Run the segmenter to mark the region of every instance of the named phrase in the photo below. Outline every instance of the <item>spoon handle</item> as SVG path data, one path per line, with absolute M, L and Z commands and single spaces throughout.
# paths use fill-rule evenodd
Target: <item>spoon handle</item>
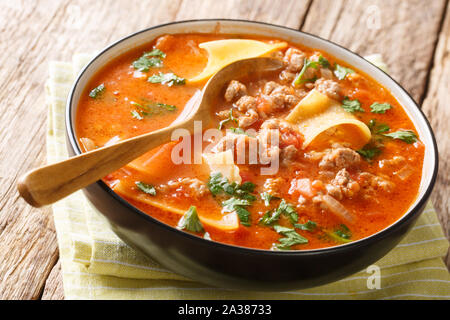
M 125 140 L 115 144 L 90 151 L 57 163 L 47 165 L 28 172 L 19 179 L 17 187 L 21 196 L 31 205 L 35 207 L 39 207 L 53 203 L 80 189 L 85 187 L 104 177 L 108 174 L 122 167 L 149 150 L 170 141 L 172 131 L 178 128 L 189 128 L 188 123 L 184 123 Z

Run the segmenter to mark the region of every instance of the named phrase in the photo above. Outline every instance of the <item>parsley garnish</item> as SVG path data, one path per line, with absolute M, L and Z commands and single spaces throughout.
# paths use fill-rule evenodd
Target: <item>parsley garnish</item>
M 246 226 L 250 226 L 250 212 L 244 207 L 251 205 L 251 203 L 249 200 L 232 197 L 232 198 L 222 202 L 223 210 L 223 212 L 236 212 L 240 220 L 241 224 Z
M 308 68 L 312 68 L 317 69 L 318 64 L 319 62 L 308 60 L 310 59 L 305 58 L 304 62 L 303 67 L 295 79 L 293 83 L 294 87 L 296 85 L 302 84 L 306 82 L 313 81 L 315 81 L 315 79 L 303 79 L 304 74 Z
M 384 147 L 383 142 L 384 134 L 382 133 L 389 131 L 390 127 L 386 124 L 377 122 L 375 119 L 371 119 L 368 124 L 368 126 L 372 134 L 372 140 L 361 149 L 356 151 L 361 155 L 368 160 L 370 160 L 382 153 L 382 148 Z
M 281 198 L 272 195 L 267 192 L 264 192 L 260 194 L 262 200 L 264 200 L 264 203 L 267 208 L 270 204 L 270 201 L 273 200 L 278 200 Z
M 278 208 L 267 211 L 264 215 L 260 220 L 260 224 L 261 223 L 265 225 L 269 225 L 274 222 L 278 220 L 281 215 L 283 215 L 290 219 L 291 222 L 294 223 L 298 221 L 298 215 L 293 205 L 289 203 L 288 203 L 283 199 L 282 199 L 278 207 Z
M 105 85 L 103 83 L 98 86 L 90 91 L 89 96 L 90 97 L 94 99 L 99 98 L 101 94 L 105 91 Z
M 395 132 L 389 133 L 384 133 L 383 135 L 394 139 L 398 139 L 403 141 L 409 144 L 411 144 L 417 141 L 417 135 L 411 130 L 400 130 Z
M 192 232 L 200 232 L 204 230 L 202 225 L 198 217 L 197 211 L 195 206 L 191 206 L 185 213 L 178 223 L 177 228 L 181 230 L 185 229 Z
M 361 104 L 358 99 L 352 100 L 351 100 L 347 97 L 346 96 L 342 102 L 342 105 L 341 105 L 344 110 L 351 113 L 355 113 L 356 111 L 360 112 L 364 112 L 364 109 L 361 108 Z
M 228 179 L 223 177 L 221 173 L 212 173 L 207 184 L 208 188 L 214 196 L 225 194 L 233 197 L 222 202 L 223 210 L 225 212 L 236 212 L 242 224 L 246 226 L 250 226 L 250 212 L 245 207 L 250 205 L 257 199 L 252 193 L 255 187 L 254 183 L 246 182 L 240 185 L 235 182 L 230 183 Z
M 224 178 L 220 172 L 212 173 L 207 184 L 208 187 L 212 194 L 216 196 L 224 193 L 225 194 L 247 200 L 252 201 L 256 200 L 255 196 L 251 194 L 255 188 L 254 184 L 250 182 L 246 182 L 240 185 L 235 182 L 230 183 L 227 178 Z
M 249 136 L 243 129 L 238 127 L 239 128 L 232 127 L 228 129 L 230 130 L 230 131 L 236 134 L 241 134 Z
M 381 103 L 375 102 L 370 106 L 372 114 L 373 113 L 383 114 L 388 110 L 392 108 L 392 107 L 390 104 L 386 103 Z
M 159 72 L 159 74 L 150 76 L 147 81 L 151 83 L 156 83 L 167 84 L 168 86 L 177 85 L 181 85 L 185 84 L 185 79 L 180 77 L 179 77 L 173 73 L 165 73 Z
M 371 119 L 368 124 L 368 126 L 370 130 L 373 134 L 377 134 L 385 132 L 390 130 L 390 128 L 387 124 L 383 123 L 377 123 L 375 119 Z
M 143 72 L 147 72 L 150 68 L 155 67 L 161 67 L 163 63 L 161 59 L 160 58 L 152 57 L 150 58 L 143 56 L 133 62 L 132 66 L 139 71 Z
M 357 150 L 357 152 L 365 158 L 370 160 L 377 156 L 381 153 L 381 149 L 377 147 L 370 144 L 366 144 L 362 149 Z
M 149 71 L 150 68 L 155 67 L 161 67 L 163 64 L 162 60 L 158 57 L 164 58 L 167 57 L 165 53 L 158 49 L 153 49 L 152 51 L 148 52 L 144 52 L 144 54 L 139 58 L 132 63 L 132 66 L 139 71 L 145 72 Z
M 138 182 L 135 182 L 136 186 L 142 191 L 147 194 L 149 194 L 155 196 L 156 194 L 156 190 L 154 186 L 140 181 L 136 181 Z
M 235 122 L 237 125 L 238 121 L 233 115 L 232 110 L 231 108 L 229 112 L 229 117 L 221 121 L 220 121 L 218 129 L 221 130 L 225 124 L 231 121 Z
M 304 224 L 294 224 L 294 227 L 299 229 L 301 230 L 310 231 L 314 231 L 316 229 L 317 225 L 315 222 L 309 220 Z
M 154 49 L 153 50 L 149 52 L 145 52 L 143 55 L 145 57 L 158 56 L 162 58 L 165 58 L 166 56 L 166 54 L 162 51 L 159 49 L 156 48 Z
M 351 238 L 352 235 L 351 232 L 347 226 L 343 224 L 341 224 L 337 229 L 332 232 L 326 232 L 326 234 L 336 241 L 346 243 L 351 242 L 350 238 Z
M 294 229 L 283 227 L 284 226 L 275 225 L 274 228 L 277 233 L 281 234 L 286 237 L 279 239 L 280 244 L 276 244 L 276 248 L 283 250 L 289 250 L 291 246 L 299 244 L 304 244 L 308 243 L 308 240 L 297 233 Z
M 320 55 L 318 59 L 318 63 L 325 68 L 329 68 L 330 66 L 330 64 L 328 60 L 321 55 Z
M 336 77 L 340 80 L 346 79 L 344 78 L 349 74 L 355 73 L 355 71 L 349 68 L 344 67 L 338 64 L 335 64 L 335 68 L 334 73 Z
M 143 98 L 145 104 L 141 104 L 133 101 L 129 103 L 133 104 L 138 109 L 131 111 L 132 117 L 141 120 L 145 117 L 149 117 L 157 115 L 161 115 L 166 113 L 175 111 L 177 109 L 176 106 L 152 101 Z

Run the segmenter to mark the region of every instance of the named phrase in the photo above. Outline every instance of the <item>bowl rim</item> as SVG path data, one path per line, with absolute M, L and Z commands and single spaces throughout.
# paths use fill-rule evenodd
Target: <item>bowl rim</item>
M 386 237 L 390 234 L 395 232 L 410 221 L 416 218 L 422 211 L 420 210 L 428 200 L 436 182 L 439 163 L 438 150 L 435 135 L 427 118 L 418 104 L 406 90 L 395 80 L 387 73 L 377 67 L 377 69 L 386 75 L 393 84 L 408 97 L 412 104 L 419 112 L 419 114 L 426 125 L 425 131 L 428 131 L 431 137 L 434 158 L 433 171 L 430 181 L 422 195 L 417 198 L 415 204 L 409 208 L 409 213 L 405 213 L 402 217 L 383 229 L 369 236 L 347 243 L 329 247 L 315 249 L 297 250 L 276 250 L 252 248 L 229 244 L 208 240 L 193 234 L 180 230 L 154 218 L 131 204 L 112 190 L 107 184 L 100 180 L 94 182 L 114 199 L 142 218 L 150 222 L 154 223 L 167 230 L 189 238 L 192 240 L 224 250 L 238 250 L 246 254 L 266 254 L 276 256 L 309 256 L 323 254 L 332 252 L 338 253 L 364 247 L 373 242 Z M 81 150 L 77 141 L 74 128 L 72 125 L 72 109 L 74 94 L 80 80 L 91 65 L 102 55 L 120 43 L 138 35 L 152 30 L 171 25 L 204 22 L 216 23 L 225 22 L 262 25 L 271 28 L 277 28 L 300 33 L 324 42 L 328 45 L 335 46 L 343 50 L 368 64 L 376 67 L 373 63 L 365 59 L 360 55 L 342 46 L 327 39 L 299 30 L 289 27 L 266 22 L 241 19 L 211 18 L 213 19 L 197 19 L 181 20 L 160 24 L 134 32 L 108 45 L 98 52 L 81 70 L 78 74 L 71 88 L 66 102 L 65 117 L 66 134 L 71 147 L 76 155 L 81 154 Z M 370 76 L 369 72 L 364 71 Z

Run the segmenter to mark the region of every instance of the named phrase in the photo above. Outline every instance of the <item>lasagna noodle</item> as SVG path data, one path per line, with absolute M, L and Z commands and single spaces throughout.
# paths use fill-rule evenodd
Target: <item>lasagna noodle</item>
M 340 103 L 334 100 L 314 89 L 303 99 L 302 99 L 286 118 L 287 121 L 297 124 L 305 140 L 303 146 L 305 149 L 312 143 L 317 144 L 335 142 L 345 142 L 357 149 L 365 145 L 371 138 L 371 133 L 368 127 L 351 113 L 347 112 L 342 108 Z
M 147 204 L 160 209 L 178 214 L 181 218 L 187 210 L 168 203 L 163 199 L 142 193 L 136 193 L 131 191 L 129 186 L 120 181 L 113 188 L 114 192 L 129 199 Z M 206 212 L 197 208 L 198 216 L 203 225 L 213 227 L 220 230 L 227 231 L 233 231 L 239 229 L 239 221 L 236 213 L 234 212 L 223 214 L 211 214 L 211 212 Z
M 287 42 L 267 43 L 261 41 L 244 39 L 228 39 L 224 40 L 218 40 L 200 43 L 199 47 L 205 50 L 208 54 L 208 60 L 207 64 L 201 73 L 187 81 L 191 83 L 201 82 L 207 79 L 227 65 L 235 61 L 266 55 L 276 50 L 282 49 L 287 46 Z

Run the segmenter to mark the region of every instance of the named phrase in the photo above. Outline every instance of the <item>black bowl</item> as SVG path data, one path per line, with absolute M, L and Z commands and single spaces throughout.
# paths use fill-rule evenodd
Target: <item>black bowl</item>
M 247 34 L 264 35 L 299 43 L 325 51 L 363 71 L 388 88 L 403 106 L 412 120 L 426 149 L 421 185 L 417 200 L 401 218 L 389 227 L 369 237 L 343 245 L 322 249 L 299 251 L 275 251 L 252 249 L 224 244 L 207 240 L 179 230 L 161 222 L 141 211 L 116 194 L 103 181 L 98 181 L 82 190 L 95 208 L 106 217 L 113 231 L 126 243 L 154 259 L 167 268 L 186 277 L 217 287 L 246 290 L 276 291 L 307 288 L 332 282 L 343 278 L 361 270 L 374 263 L 385 255 L 399 243 L 423 211 L 435 182 L 438 166 L 437 146 L 430 125 L 417 105 L 404 89 L 385 73 L 354 53 L 333 43 L 311 35 L 287 28 L 263 23 L 237 20 L 214 20 L 185 21 L 156 26 L 133 34 L 116 42 L 102 51 L 82 70 L 74 84 L 68 99 L 66 113 L 66 123 L 69 154 L 74 155 L 81 153 L 75 134 L 73 122 L 80 95 L 91 76 L 108 61 L 133 47 L 149 42 L 162 34 L 217 31 L 228 34 Z

